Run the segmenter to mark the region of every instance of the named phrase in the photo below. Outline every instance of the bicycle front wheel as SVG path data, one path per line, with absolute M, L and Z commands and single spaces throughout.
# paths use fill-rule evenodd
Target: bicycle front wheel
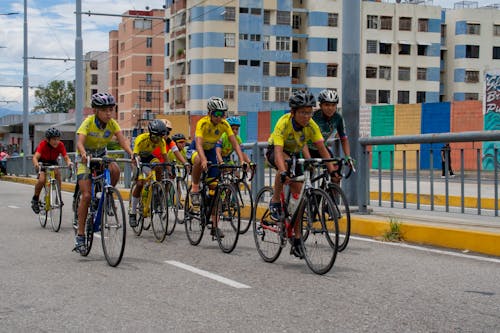
M 339 236 L 338 251 L 341 252 L 346 249 L 347 245 L 349 241 L 351 229 L 351 224 L 350 211 L 348 201 L 346 196 L 344 192 L 339 185 L 332 183 L 328 185 L 328 192 L 334 204 L 338 222 L 339 228 Z
M 303 250 L 304 258 L 309 268 L 316 274 L 326 274 L 333 266 L 337 255 L 338 247 L 338 225 L 336 209 L 330 197 L 324 190 L 318 189 L 310 189 L 304 196 L 296 214 L 296 221 L 301 221 L 301 235 L 308 235 L 307 239 L 301 237 L 301 245 Z
M 240 229 L 240 234 L 246 233 L 249 229 L 253 221 L 254 213 L 253 202 L 253 198 L 250 187 L 247 182 L 243 181 L 237 185 L 238 187 L 238 194 L 240 206 L 240 210 L 245 213 L 248 217 L 248 219 L 242 219 Z
M 106 190 L 102 209 L 101 232 L 101 237 L 103 250 L 106 260 L 110 266 L 115 267 L 121 262 L 124 251 L 126 239 L 126 213 L 122 197 L 117 189 L 109 186 Z
M 51 223 L 53 231 L 57 232 L 60 230 L 62 218 L 62 205 L 61 194 L 58 182 L 54 181 L 50 187 L 50 206 L 47 212 L 48 218 L 50 218 Z
M 165 187 L 166 205 L 167 214 L 169 217 L 168 223 L 167 224 L 166 235 L 170 235 L 174 232 L 178 218 L 178 208 L 179 202 L 176 190 L 174 185 L 172 181 L 167 180 L 164 184 Z M 170 218 L 171 216 L 175 217 L 172 219 Z
M 277 223 L 271 219 L 269 208 L 269 204 L 273 193 L 273 187 L 266 186 L 261 189 L 257 195 L 254 206 L 253 234 L 257 250 L 264 261 L 272 263 L 278 258 L 282 250 L 281 223 Z
M 168 214 L 166 204 L 166 198 L 163 185 L 159 182 L 153 182 L 149 191 L 153 191 L 152 194 L 150 210 L 150 217 L 153 233 L 155 237 L 158 242 L 163 242 L 167 234 L 168 220 Z
M 228 185 L 224 184 L 219 186 L 216 204 L 216 215 L 212 227 L 216 229 L 214 233 L 219 245 L 219 246 L 224 253 L 231 253 L 236 247 L 240 231 L 240 210 L 238 194 L 233 185 Z
M 41 192 L 39 197 L 41 198 L 41 200 L 39 199 L 39 210 L 38 219 L 40 224 L 42 228 L 46 227 L 47 220 L 46 201 L 46 200 L 48 193 L 46 186 L 44 186 Z
M 187 237 L 191 245 L 198 245 L 201 241 L 205 228 L 204 216 L 202 216 L 204 209 L 204 200 L 203 195 L 200 191 L 200 196 L 202 196 L 199 206 L 194 206 L 191 201 L 190 196 L 191 188 L 187 191 L 185 202 L 184 223 Z

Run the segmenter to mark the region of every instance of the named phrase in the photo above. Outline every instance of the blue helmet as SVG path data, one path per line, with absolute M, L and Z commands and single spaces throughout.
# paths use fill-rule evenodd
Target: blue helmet
M 230 117 L 226 119 L 230 126 L 241 126 L 241 121 L 239 117 L 231 116 L 233 117 Z

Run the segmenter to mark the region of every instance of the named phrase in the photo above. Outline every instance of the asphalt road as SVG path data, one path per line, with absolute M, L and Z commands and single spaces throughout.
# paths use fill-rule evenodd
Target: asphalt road
M 0 320 L 0 332 L 138 332 L 383 332 L 500 332 L 500 258 L 477 257 L 466 254 L 353 238 L 345 252 L 340 254 L 332 270 L 324 276 L 314 275 L 303 261 L 291 257 L 286 248 L 275 264 L 264 263 L 257 253 L 251 233 L 243 234 L 233 254 L 225 254 L 206 236 L 198 247 L 189 246 L 182 224 L 164 243 L 156 243 L 150 230 L 136 238 L 129 228 L 123 262 L 115 269 L 106 264 L 98 238 L 88 258 L 84 258 L 72 252 L 74 239 L 71 227 L 70 193 L 62 194 L 66 203 L 61 231 L 57 233 L 41 228 L 29 205 L 33 187 L 16 183 L 0 182 Z

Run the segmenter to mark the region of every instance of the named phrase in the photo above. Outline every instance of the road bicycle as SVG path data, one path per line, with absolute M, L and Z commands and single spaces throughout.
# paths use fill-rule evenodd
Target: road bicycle
M 288 167 L 288 174 L 291 182 L 304 182 L 294 208 L 290 206 L 291 194 L 289 188 L 285 183 L 287 176 L 281 176 L 281 180 L 284 185 L 283 190 L 280 194 L 281 209 L 278 221 L 273 221 L 269 208 L 269 204 L 274 191 L 270 186 L 263 187 L 259 192 L 255 201 L 255 218 L 253 224 L 254 238 L 258 252 L 264 261 L 272 263 L 277 259 L 288 242 L 292 245 L 295 238 L 295 224 L 300 222 L 300 250 L 309 268 L 316 274 L 326 274 L 333 266 L 337 256 L 339 236 L 337 216 L 334 205 L 328 193 L 321 189 L 312 187 L 310 167 L 317 167 L 325 162 L 321 159 L 299 159 L 295 157 L 287 161 Z M 294 176 L 289 170 L 295 170 L 295 163 L 304 166 L 304 175 Z
M 204 171 L 201 177 L 199 194 L 200 196 L 200 206 L 193 205 L 190 197 L 191 187 L 188 191 L 185 202 L 184 221 L 186 233 L 189 241 L 192 245 L 197 245 L 200 243 L 206 228 L 211 229 L 212 240 L 217 240 L 219 246 L 223 252 L 228 253 L 232 252 L 236 246 L 239 234 L 241 220 L 238 193 L 232 176 L 226 171 L 232 169 L 244 169 L 240 166 L 224 164 L 209 164 L 207 169 L 218 168 L 220 172 L 217 177 L 208 177 L 208 172 Z
M 246 233 L 249 229 L 252 223 L 254 216 L 254 199 L 249 185 L 252 181 L 253 177 L 255 174 L 256 165 L 253 163 L 251 163 L 249 173 L 245 169 L 243 174 L 241 178 L 236 175 L 233 177 L 236 187 L 238 194 L 240 209 L 242 211 L 248 212 L 249 216 L 248 220 L 244 218 L 241 222 L 240 229 L 240 234 Z M 249 176 L 247 179 L 247 174 Z
M 143 229 L 149 228 L 151 224 L 154 236 L 158 242 L 163 242 L 166 237 L 169 220 L 166 197 L 164 187 L 161 181 L 157 180 L 156 170 L 159 166 L 164 169 L 169 163 L 142 163 L 137 157 L 136 161 L 138 170 L 144 177 L 144 185 L 142 189 L 137 209 L 137 225 L 132 228 L 137 237 L 141 235 Z M 138 182 L 134 180 L 131 186 L 129 200 L 129 212 L 131 211 L 132 195 Z
M 345 250 L 349 241 L 351 230 L 351 225 L 350 208 L 346 194 L 338 184 L 332 181 L 331 176 L 324 164 L 323 167 L 319 169 L 319 174 L 311 179 L 312 184 L 320 181 L 320 188 L 326 191 L 330 196 L 334 204 L 339 227 L 339 240 L 338 251 L 341 252 Z M 337 166 L 337 170 L 335 172 L 340 178 L 348 179 L 352 172 L 355 172 L 355 168 L 344 158 L 332 158 L 324 161 L 330 161 Z
M 121 262 L 125 248 L 126 236 L 126 213 L 121 195 L 118 189 L 111 185 L 111 177 L 109 169 L 109 165 L 113 162 L 130 162 L 130 159 L 104 157 L 100 158 L 89 157 L 87 165 L 91 171 L 91 199 L 85 225 L 85 251 L 79 253 L 83 256 L 87 256 L 90 252 L 93 244 L 94 234 L 100 232 L 100 236 L 105 257 L 110 266 L 115 267 Z M 78 206 L 81 199 L 81 192 L 78 191 L 73 207 L 78 211 Z M 78 232 L 75 227 L 75 234 Z
M 45 171 L 45 182 L 42 191 L 41 200 L 39 200 L 39 211 L 38 218 L 41 226 L 45 228 L 48 220 L 50 220 L 51 225 L 54 232 L 59 232 L 61 225 L 63 208 L 63 204 L 60 187 L 56 177 L 56 170 L 61 169 L 68 169 L 68 166 L 51 165 L 39 163 L 39 174 Z M 70 170 L 70 174 L 69 178 L 71 178 L 71 167 Z
M 182 224 L 184 220 L 184 199 L 186 195 L 188 187 L 185 179 L 188 173 L 186 166 L 177 164 L 173 162 L 168 162 L 168 168 L 164 168 L 164 175 L 162 182 L 164 186 L 166 198 L 166 205 L 169 216 L 174 216 L 174 219 L 169 219 L 166 234 L 171 235 L 174 231 L 177 223 Z

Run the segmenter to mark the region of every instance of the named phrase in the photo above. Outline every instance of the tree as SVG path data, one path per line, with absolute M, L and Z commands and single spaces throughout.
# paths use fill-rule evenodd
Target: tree
M 75 107 L 75 89 L 73 83 L 68 81 L 66 82 L 62 80 L 53 80 L 46 87 L 40 86 L 38 88 L 35 92 L 36 104 L 34 111 L 42 110 L 48 113 L 67 113 L 68 110 Z

